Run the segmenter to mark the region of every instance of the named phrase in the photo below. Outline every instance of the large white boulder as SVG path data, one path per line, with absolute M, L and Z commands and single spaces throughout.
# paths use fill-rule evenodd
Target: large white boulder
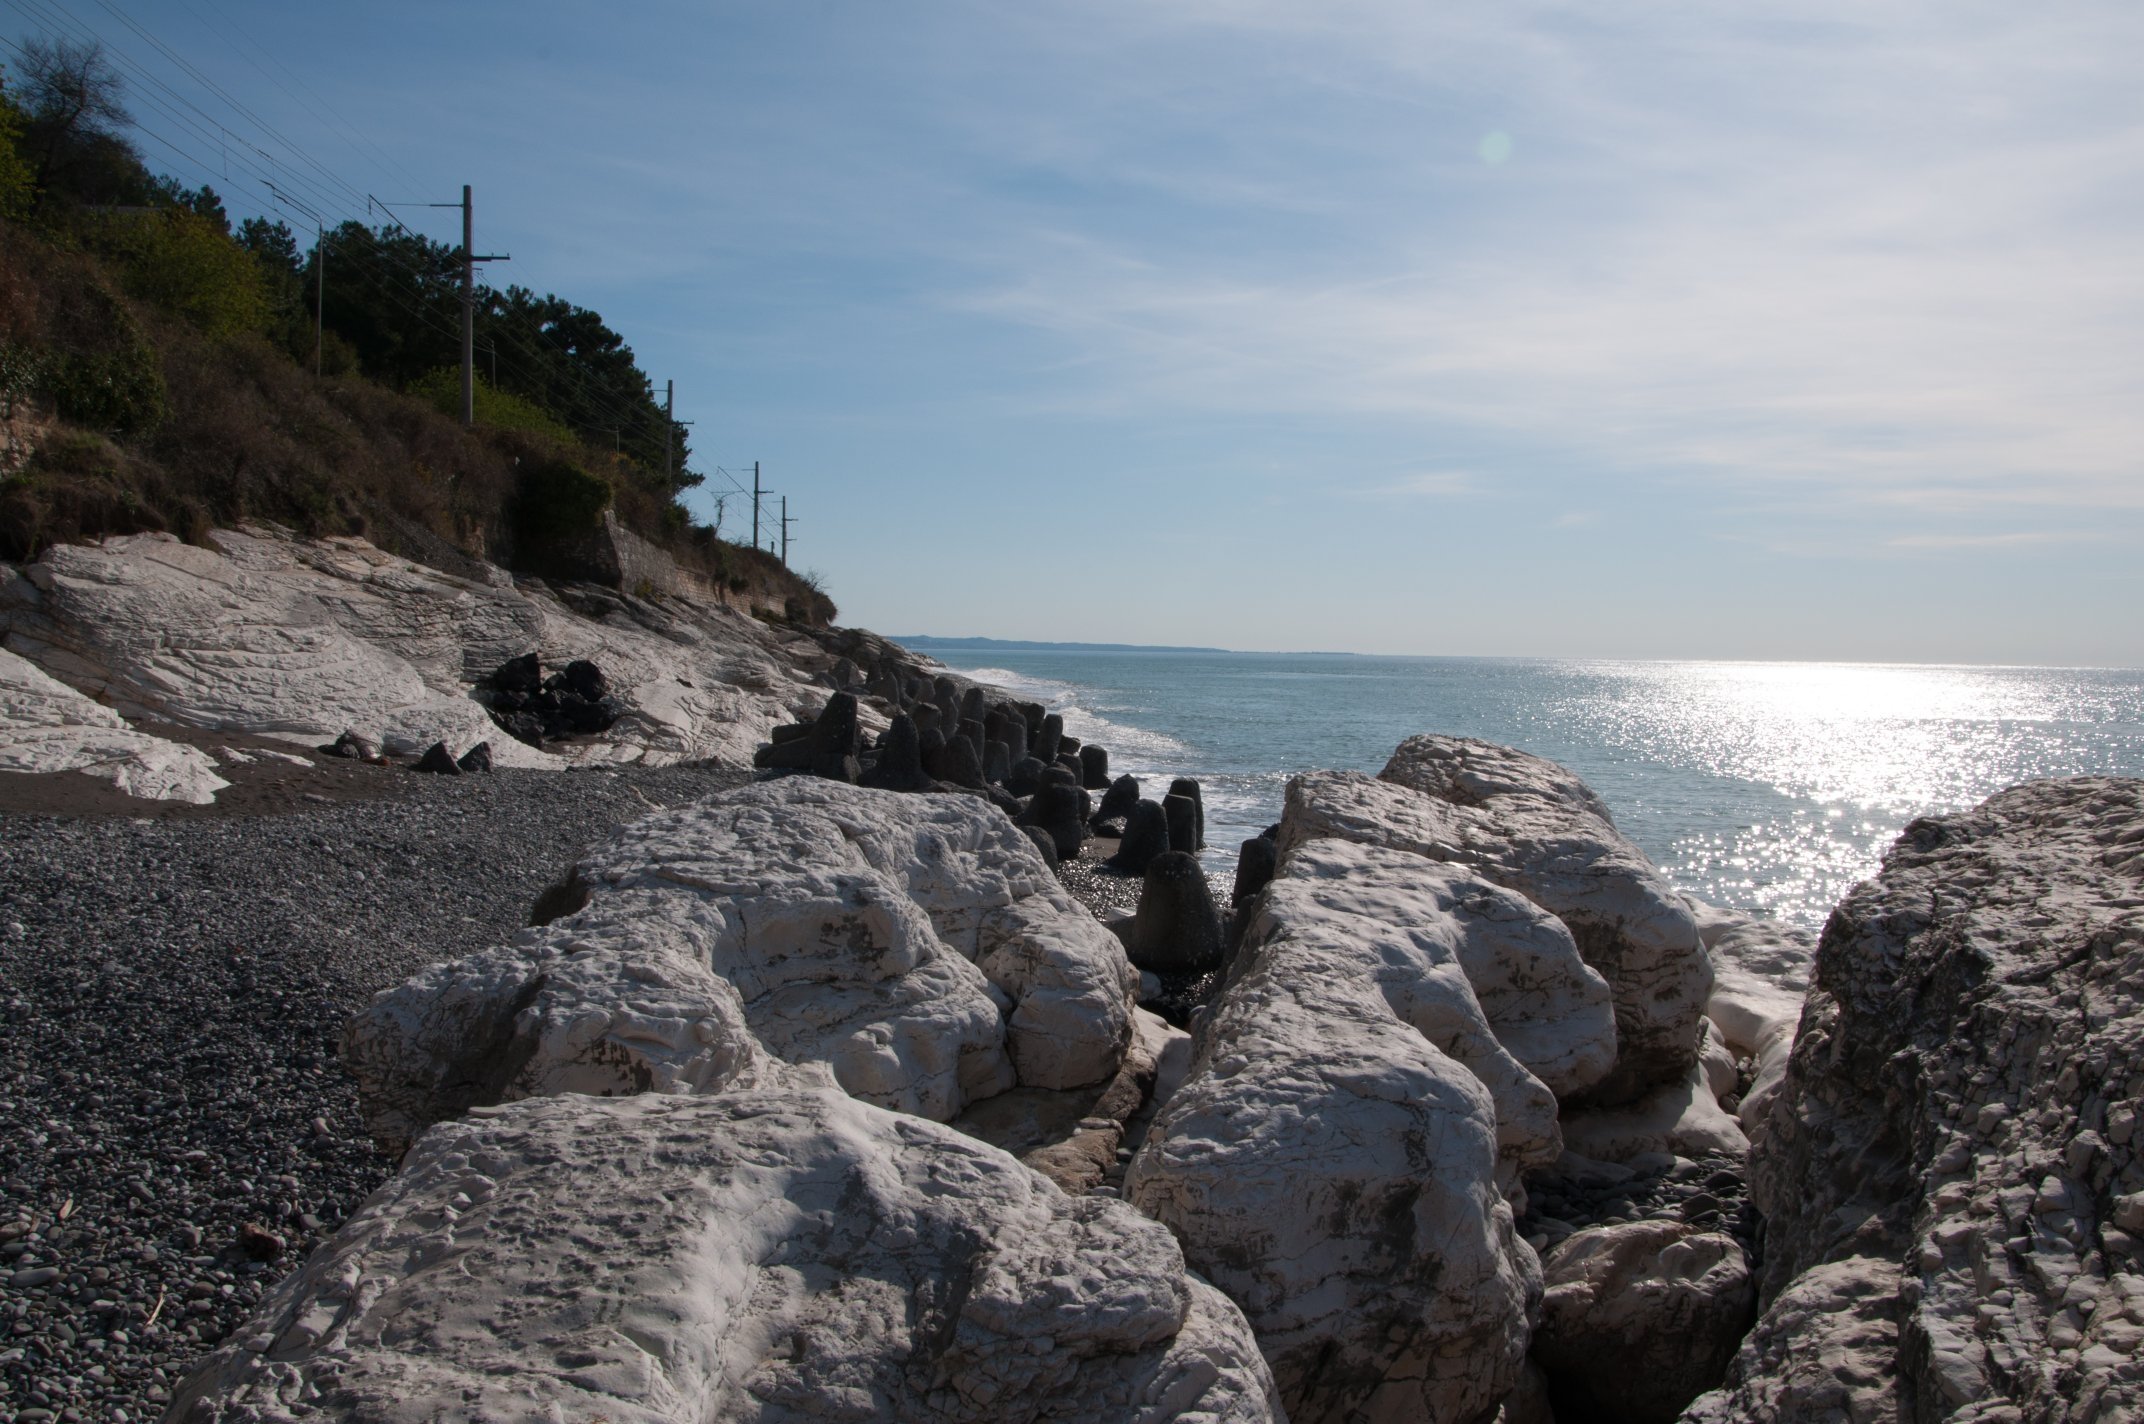
M 710 759 L 743 766 L 772 727 L 820 698 L 770 629 L 726 608 L 673 598 L 661 606 L 617 598 L 606 617 L 592 618 L 494 568 L 483 579 L 461 578 L 387 554 L 360 539 L 303 540 L 265 527 L 215 531 L 203 547 L 153 533 L 55 547 L 0 586 L 0 625 L 6 645 L 61 681 L 130 717 L 317 743 L 353 729 L 398 754 L 416 754 L 440 740 L 457 753 L 487 739 L 499 766 L 561 767 L 562 756 L 529 748 L 502 733 L 468 694 L 473 684 L 510 658 L 535 650 L 548 665 L 585 657 L 601 667 L 625 714 L 602 738 L 560 746 L 565 759 L 604 762 Z
M 206 804 L 229 783 L 216 773 L 214 761 L 203 751 L 134 729 L 121 716 L 53 678 L 22 657 L 0 647 L 0 771 L 26 773 L 77 771 L 108 782 L 121 791 L 140 798 Z
M 1238 1310 L 1188 1271 L 1169 1232 L 1113 1200 L 1068 1196 L 1003 1153 L 936 1124 L 871 1108 L 829 1089 L 763 1089 L 705 1097 L 556 1098 L 491 1109 L 426 1134 L 403 1169 L 180 1387 L 168 1417 L 184 1424 L 270 1424 L 274 1421 L 607 1420 L 612 1424 L 707 1424 L 732 1420 L 1160 1421 L 1254 1424 L 1279 1418 L 1269 1374 Z
M 1301 778 L 1290 792 L 1294 826 L 1283 820 L 1283 852 L 1294 838 L 1331 835 L 1399 848 L 1460 865 L 1523 896 L 1564 922 L 1585 961 L 1605 978 L 1614 996 L 1618 1056 L 1614 1066 L 1588 1093 L 1604 1103 L 1635 1098 L 1653 1086 L 1679 1081 L 1697 1057 L 1700 1021 L 1712 978 L 1710 962 L 1687 904 L 1634 845 L 1617 832 L 1598 798 L 1566 770 L 1540 758 L 1472 739 L 1418 736 L 1403 742 L 1377 780 L 1339 772 Z
M 1534 1254 L 1516 1235 L 1498 1171 L 1555 1156 L 1553 1098 L 1496 1042 L 1461 965 L 1478 919 L 1502 934 L 1506 909 L 1495 887 L 1398 852 L 1328 841 L 1296 846 L 1265 893 L 1226 987 L 1202 1021 L 1190 1077 L 1162 1107 L 1125 1177 L 1125 1196 L 1175 1231 L 1191 1263 L 1245 1309 L 1294 1421 L 1472 1419 L 1491 1411 L 1517 1380 L 1539 1282 Z M 1468 907 L 1485 896 L 1497 904 L 1483 917 Z
M 748 786 L 635 822 L 589 853 L 573 873 L 583 907 L 500 948 L 427 970 L 377 998 L 345 1031 L 345 1058 L 358 1078 L 375 1134 L 390 1147 L 472 1104 L 554 1092 L 706 1092 L 728 1086 L 768 1054 L 791 1063 L 825 1063 L 843 1088 L 878 1105 L 948 1121 L 969 1103 L 1015 1085 L 1065 1089 L 1110 1078 L 1132 1038 L 1136 976 L 1115 939 L 1069 898 L 1027 837 L 990 803 L 960 794 L 901 795 L 797 776 Z

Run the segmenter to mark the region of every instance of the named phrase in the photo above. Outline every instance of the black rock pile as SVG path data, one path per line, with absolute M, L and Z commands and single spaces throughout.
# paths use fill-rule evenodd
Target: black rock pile
M 1036 703 L 992 696 L 986 688 L 896 667 L 881 659 L 864 675 L 850 662 L 833 679 L 841 684 L 815 718 L 776 728 L 755 756 L 755 767 L 768 771 L 811 774 L 883 790 L 963 792 L 988 799 L 1012 816 L 1059 864 L 1077 860 L 1091 837 L 1122 835 L 1121 818 L 1129 815 L 1154 828 L 1137 855 L 1112 857 L 1107 866 L 1126 875 L 1143 875 L 1152 857 L 1173 848 L 1193 851 L 1202 845 L 1203 814 L 1196 781 L 1178 779 L 1169 798 L 1181 829 L 1171 841 L 1161 803 L 1141 802 L 1136 780 L 1126 776 L 1110 781 L 1107 749 L 1065 734 L 1062 718 Z M 871 696 L 892 715 L 885 733 L 867 743 L 862 729 L 860 696 Z M 1099 809 L 1091 793 L 1107 788 Z
M 487 707 L 494 722 L 511 736 L 532 746 L 573 737 L 592 735 L 608 729 L 623 714 L 623 707 L 609 692 L 605 674 L 591 661 L 577 660 L 546 676 L 535 651 L 508 660 L 478 684 L 473 695 Z

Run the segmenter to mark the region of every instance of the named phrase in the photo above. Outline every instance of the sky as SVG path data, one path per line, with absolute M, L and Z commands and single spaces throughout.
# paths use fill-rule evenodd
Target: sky
M 458 214 L 413 206 L 475 189 L 478 249 L 513 255 L 492 274 L 599 310 L 692 422 L 700 513 L 749 538 L 752 462 L 794 517 L 791 563 L 818 574 L 850 623 L 905 634 L 1439 654 L 2144 665 L 2144 8 L 2129 0 L 1423 4 L 1423 0 L 940 0 L 292 5 L 231 0 L 0 0 L 14 33 L 94 33 L 125 63 L 146 158 L 182 179 L 215 183 L 235 215 L 271 210 L 264 172 L 351 217 L 374 195 L 439 240 L 458 241 Z

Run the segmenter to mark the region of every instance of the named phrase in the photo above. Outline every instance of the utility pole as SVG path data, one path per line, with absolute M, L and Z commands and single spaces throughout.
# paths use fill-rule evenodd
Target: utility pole
M 475 263 L 508 260 L 511 256 L 503 254 L 478 256 L 473 253 L 473 206 L 471 185 L 464 184 L 461 205 L 463 221 L 462 328 L 462 416 L 465 427 L 473 426 L 474 374 L 473 370 L 474 274 Z
M 754 477 L 752 522 L 753 532 L 752 541 L 755 549 L 759 549 L 760 525 L 759 517 L 761 496 L 761 484 L 760 461 L 754 460 Z
M 673 444 L 674 440 L 674 380 L 666 380 L 665 419 L 664 425 L 665 445 L 665 488 L 675 489 Z
M 789 526 L 793 521 L 786 511 L 786 494 L 781 498 L 781 550 L 780 555 L 783 568 L 788 569 Z

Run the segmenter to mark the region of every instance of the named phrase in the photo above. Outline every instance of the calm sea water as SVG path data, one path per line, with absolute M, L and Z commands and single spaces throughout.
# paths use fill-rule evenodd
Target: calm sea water
M 2092 772 L 2144 775 L 2144 670 L 1370 657 L 1290 654 L 1188 654 L 993 651 L 979 655 L 933 651 L 948 666 L 1065 711 L 1068 732 L 1109 747 L 1113 774 L 1199 777 L 1208 809 L 1211 875 L 1231 873 L 1237 843 L 1278 818 L 1286 778 L 1305 769 L 1379 770 L 1402 738 L 1423 731 L 1479 736 L 1550 757 L 1579 773 L 1609 802 L 1619 826 L 1683 888 L 1713 902 L 1815 930 L 1847 887 L 1874 871 L 1883 850 L 1913 816 L 1963 807 L 2022 779 Z

